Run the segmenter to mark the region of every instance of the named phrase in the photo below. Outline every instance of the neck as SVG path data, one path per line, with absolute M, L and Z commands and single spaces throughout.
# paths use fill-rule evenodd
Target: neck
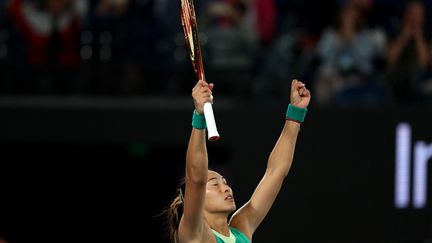
M 228 215 L 224 213 L 213 214 L 207 213 L 205 215 L 205 219 L 209 226 L 209 227 L 222 234 L 222 235 L 229 236 L 230 234 L 229 229 L 229 225 L 227 219 Z

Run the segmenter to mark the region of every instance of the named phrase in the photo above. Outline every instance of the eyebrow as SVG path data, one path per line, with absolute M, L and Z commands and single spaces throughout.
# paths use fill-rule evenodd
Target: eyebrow
M 216 177 L 214 177 L 207 180 L 210 181 L 218 178 Z

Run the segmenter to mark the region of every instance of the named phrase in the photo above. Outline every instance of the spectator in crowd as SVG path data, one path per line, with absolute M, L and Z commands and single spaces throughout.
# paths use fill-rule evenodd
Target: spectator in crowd
M 314 49 L 323 29 L 328 26 L 327 20 L 334 16 L 335 7 L 337 3 L 334 1 L 315 1 L 311 2 L 299 0 L 292 0 L 290 1 L 277 1 L 277 24 L 276 37 L 270 46 L 261 46 L 256 66 L 256 73 L 253 80 L 252 91 L 254 98 L 265 99 L 271 97 L 282 97 L 290 88 L 290 83 L 285 81 L 300 77 L 304 80 L 312 80 L 312 74 L 315 69 Z
M 115 65 L 117 60 L 122 60 L 128 56 L 127 48 L 130 40 L 130 32 L 128 26 L 129 21 L 127 17 L 130 5 L 129 0 L 121 0 L 117 1 L 111 0 L 99 0 L 91 2 L 89 14 L 86 19 L 86 23 L 84 27 L 84 34 L 90 36 L 84 40 L 84 49 L 89 51 L 83 56 L 85 72 L 90 92 L 96 94 L 112 94 L 119 91 L 119 81 L 121 77 L 122 65 Z
M 249 27 L 250 31 L 255 33 L 258 41 L 261 46 L 268 46 L 272 44 L 276 36 L 277 27 L 277 23 L 276 4 L 274 0 L 226 0 L 227 2 L 239 5 L 238 1 L 245 6 L 247 10 L 244 16 L 242 24 Z
M 86 25 L 86 32 L 93 36 L 93 41 L 87 44 L 88 48 L 91 48 L 93 55 L 87 59 L 92 61 L 90 73 L 93 75 L 89 80 L 92 84 L 91 90 L 96 93 L 121 94 L 135 94 L 143 91 L 145 83 L 144 76 L 148 78 L 149 83 L 158 83 L 157 76 L 153 74 L 159 63 L 163 61 L 159 56 L 156 56 L 155 47 L 158 41 L 161 37 L 158 24 L 154 15 L 154 1 L 150 0 L 146 1 L 116 0 L 100 0 L 93 2 L 89 16 Z M 180 23 L 180 18 L 178 15 L 178 23 Z M 142 75 L 143 71 L 147 75 Z
M 399 103 L 406 103 L 415 102 L 422 98 L 424 93 L 430 91 L 430 82 L 425 82 L 428 76 L 428 69 L 431 63 L 431 54 L 429 45 L 430 37 L 426 31 L 425 18 L 425 6 L 421 1 L 413 0 L 407 3 L 400 25 L 398 26 L 395 34 L 391 34 L 391 39 L 387 55 L 387 61 L 388 65 L 387 72 L 387 78 L 392 88 L 395 101 Z
M 385 95 L 385 89 L 380 87 L 377 80 L 375 66 L 376 60 L 383 59 L 386 44 L 385 35 L 382 31 L 373 30 L 365 26 L 363 13 L 356 4 L 347 3 L 342 7 L 335 27 L 326 28 L 317 45 L 316 53 L 319 63 L 315 72 L 313 84 L 316 95 L 316 103 L 323 105 L 333 102 L 338 102 L 346 104 L 371 102 L 375 103 Z
M 81 19 L 85 12 L 86 8 L 86 2 L 81 0 L 43 0 L 39 1 L 19 0 L 10 0 L 9 13 L 16 29 L 20 32 L 25 44 L 27 70 L 16 75 L 21 75 L 27 73 L 20 79 L 29 83 L 16 84 L 25 92 L 32 91 L 47 93 L 67 93 L 74 89 L 74 78 L 79 67 L 80 61 L 79 51 L 80 45 L 79 38 L 81 27 Z
M 204 31 L 207 35 L 208 42 L 203 49 L 208 55 L 207 61 L 209 74 L 214 82 L 222 85 L 219 86 L 221 93 L 229 92 L 242 93 L 247 89 L 248 82 L 251 80 L 251 74 L 256 50 L 258 45 L 257 40 L 257 33 L 252 29 L 247 27 L 244 23 L 248 11 L 250 6 L 239 0 L 230 2 L 222 1 L 214 1 L 209 4 L 205 18 L 207 21 L 203 27 Z

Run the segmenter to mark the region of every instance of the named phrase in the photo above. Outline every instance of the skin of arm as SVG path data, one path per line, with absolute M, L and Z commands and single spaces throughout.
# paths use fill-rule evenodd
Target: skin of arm
M 403 50 L 408 42 L 411 38 L 411 33 L 408 27 L 404 27 L 401 34 L 398 37 L 389 47 L 387 58 L 388 63 L 390 66 L 394 66 L 398 61 L 399 60 Z
M 428 66 L 429 62 L 430 54 L 428 45 L 426 39 L 425 39 L 422 31 L 421 30 L 417 30 L 415 34 L 416 52 L 418 59 L 419 66 L 422 68 L 426 68 Z
M 204 207 L 204 203 L 208 173 L 208 160 L 205 136 L 206 136 L 205 129 L 201 130 L 192 128 L 186 155 L 186 167 L 184 203 L 183 215 L 180 222 L 179 229 L 179 236 L 180 242 L 202 242 L 205 235 L 204 219 L 203 215 Z M 203 114 L 203 104 L 206 102 L 213 102 L 212 92 L 213 84 L 208 84 L 203 81 L 199 81 L 193 89 L 192 94 L 194 101 L 196 112 L 201 115 Z
M 388 62 L 390 66 L 394 66 L 398 61 L 402 52 L 406 45 L 410 40 L 414 40 L 416 55 L 418 60 L 418 64 L 420 68 L 426 68 L 430 60 L 428 42 L 425 40 L 423 28 L 424 30 L 424 5 L 415 2 L 409 5 L 408 5 L 405 11 L 404 22 L 402 31 L 399 36 L 396 40 L 390 47 L 388 53 Z
M 297 137 L 300 128 L 300 124 L 294 121 L 286 120 L 284 127 L 269 157 L 265 173 L 249 201 L 234 214 L 231 219 L 230 225 L 242 231 L 250 239 L 257 228 L 268 213 L 280 190 L 283 182 L 289 171 L 292 163 Z M 311 95 L 303 83 L 293 79 L 291 86 L 291 104 L 302 108 L 306 108 L 310 101 Z

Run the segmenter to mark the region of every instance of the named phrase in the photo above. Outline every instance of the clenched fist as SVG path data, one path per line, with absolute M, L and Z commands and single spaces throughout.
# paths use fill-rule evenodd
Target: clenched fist
M 302 108 L 306 108 L 309 104 L 311 97 L 311 95 L 309 91 L 305 86 L 305 84 L 295 79 L 294 79 L 291 84 L 291 88 L 290 101 L 292 105 Z

